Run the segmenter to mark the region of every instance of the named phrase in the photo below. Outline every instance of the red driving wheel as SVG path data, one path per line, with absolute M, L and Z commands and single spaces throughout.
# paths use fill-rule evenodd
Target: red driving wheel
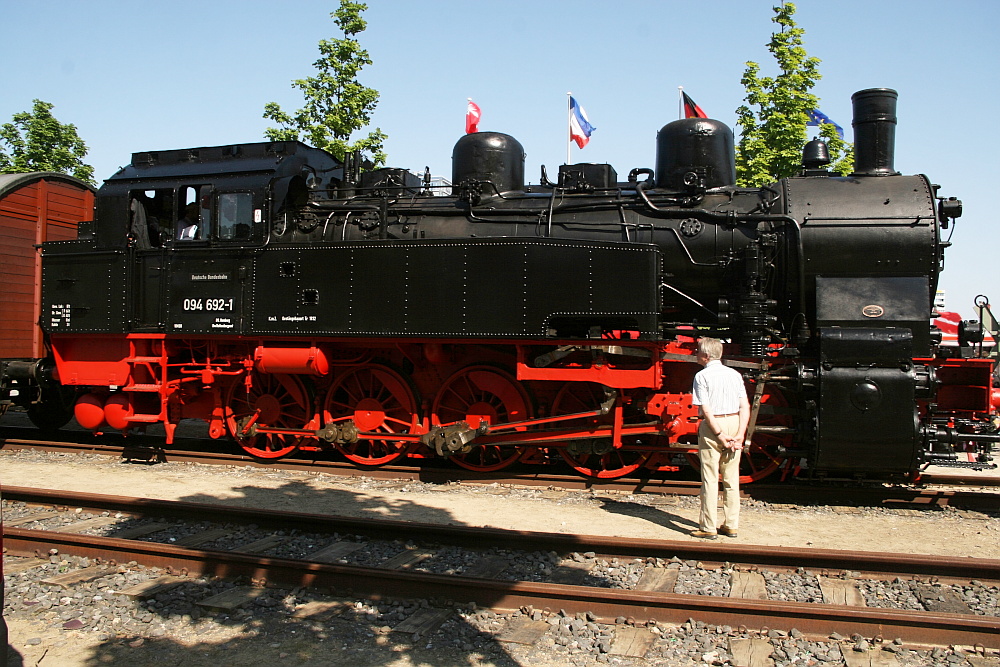
M 339 377 L 328 392 L 324 404 L 324 422 L 329 423 L 353 421 L 359 431 L 370 433 L 398 434 L 409 433 L 414 421 L 416 410 L 416 400 L 410 386 L 402 376 L 390 368 L 374 364 L 367 364 L 352 369 Z M 403 456 L 410 447 L 410 442 L 387 439 L 360 439 L 356 442 L 347 444 L 335 444 L 335 448 L 349 460 L 363 466 L 378 466 L 387 464 Z
M 267 434 L 254 432 L 255 427 L 292 428 L 303 428 L 307 421 L 309 401 L 307 392 L 301 381 L 293 375 L 281 374 L 268 374 L 251 371 L 249 387 L 245 382 L 239 381 L 230 386 L 226 400 L 227 409 L 226 422 L 228 432 L 251 456 L 261 459 L 276 459 L 290 454 L 298 448 L 302 437 L 285 434 Z
M 448 379 L 438 392 L 432 410 L 440 424 L 445 424 L 464 421 L 472 428 L 477 428 L 484 422 L 491 425 L 526 420 L 529 416 L 529 399 L 514 378 L 502 370 L 487 366 L 471 366 L 457 372 Z M 468 453 L 454 455 L 449 458 L 460 466 L 470 470 L 485 472 L 501 470 L 515 464 L 525 451 L 522 447 L 482 445 L 475 447 Z
M 567 443 L 562 447 L 558 447 L 559 452 L 567 463 L 582 475 L 600 479 L 613 479 L 631 474 L 643 467 L 649 457 L 649 452 L 631 450 L 626 447 L 614 448 L 610 442 L 594 441 L 582 441 L 578 443 Z M 553 402 L 552 415 L 560 415 L 597 410 L 606 399 L 603 386 L 595 383 L 583 382 L 568 382 L 560 389 Z M 588 417 L 582 420 L 589 425 L 611 425 L 613 416 L 609 415 Z M 567 425 L 579 425 L 583 422 L 573 421 L 566 422 Z

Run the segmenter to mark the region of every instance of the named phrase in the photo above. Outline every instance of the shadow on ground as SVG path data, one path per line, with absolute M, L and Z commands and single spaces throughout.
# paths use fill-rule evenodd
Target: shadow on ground
M 89 587 L 74 619 L 65 620 L 76 601 L 57 605 L 58 614 L 33 612 L 32 600 L 16 600 L 18 617 L 32 616 L 31 630 L 43 641 L 25 646 L 33 635 L 18 635 L 15 649 L 8 647 L 8 667 L 56 664 L 61 649 L 56 646 L 74 630 L 83 640 L 72 664 L 83 666 L 129 665 L 135 667 L 239 665 L 249 667 L 280 664 L 372 666 L 409 665 L 521 665 L 489 631 L 482 631 L 466 620 L 471 611 L 462 601 L 381 599 L 374 601 L 355 596 L 350 589 L 270 588 L 236 608 L 226 611 L 203 609 L 197 601 L 252 582 L 211 578 L 192 579 L 173 589 L 146 599 L 130 600 L 97 580 L 80 586 Z M 226 497 L 226 504 L 406 520 L 418 515 L 418 505 L 401 499 L 389 505 L 376 498 L 345 490 L 318 490 L 296 480 L 273 489 L 246 486 L 239 489 L 240 497 Z M 404 620 L 429 607 L 444 609 L 444 620 L 438 627 L 415 633 L 394 631 Z M 446 511 L 419 506 L 420 520 L 443 524 L 456 523 Z M 322 546 L 319 540 L 352 540 L 354 536 L 318 536 L 314 534 L 303 537 Z M 219 504 L 220 498 L 196 495 L 182 500 Z M 101 594 L 108 598 L 100 607 L 87 602 L 86 597 Z M 226 549 L 233 545 L 209 542 L 198 549 Z M 8 591 L 18 585 L 17 575 L 8 576 Z M 42 594 L 59 598 L 59 590 L 47 590 Z M 281 557 L 281 553 L 263 552 L 265 556 Z M 375 554 L 371 566 L 384 555 Z M 293 540 L 297 531 L 286 531 Z

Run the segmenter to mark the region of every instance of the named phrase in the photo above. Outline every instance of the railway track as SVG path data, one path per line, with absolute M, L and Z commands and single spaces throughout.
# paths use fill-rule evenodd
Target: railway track
M 288 458 L 262 463 L 246 455 L 217 451 L 218 442 L 191 440 L 189 446 L 179 446 L 169 450 L 158 447 L 156 438 L 131 438 L 125 445 L 78 438 L 62 440 L 13 437 L 0 428 L 0 451 L 34 450 L 70 454 L 86 453 L 107 456 L 138 463 L 166 462 L 234 466 L 250 466 L 289 471 L 312 472 L 353 477 L 362 476 L 378 479 L 411 480 L 432 483 L 502 484 L 579 490 L 595 488 L 633 493 L 639 492 L 678 495 L 697 495 L 700 483 L 695 480 L 660 478 L 624 478 L 612 480 L 597 480 L 542 469 L 485 473 L 439 466 L 387 465 L 372 469 L 360 469 L 353 463 L 328 459 Z M 1000 477 L 934 474 L 923 476 L 919 485 L 866 485 L 771 484 L 759 483 L 741 486 L 741 495 L 774 503 L 789 503 L 903 506 L 940 506 L 983 511 L 1000 511 Z
M 960 593 L 971 583 L 995 597 L 1000 576 L 1000 560 L 978 559 L 947 560 L 925 556 L 579 536 L 370 520 L 188 503 L 5 487 L 5 546 L 10 570 L 47 562 L 51 553 L 79 555 L 105 563 L 133 562 L 177 575 L 237 578 L 257 585 L 322 588 L 369 598 L 425 598 L 454 601 L 500 611 L 525 610 L 531 622 L 544 624 L 553 612 L 613 625 L 625 622 L 680 624 L 691 619 L 718 626 L 791 629 L 821 638 L 832 634 L 891 637 L 922 644 L 1000 646 L 1000 617 L 974 613 Z M 890 580 L 907 580 L 924 610 L 869 607 L 865 593 Z M 785 577 L 816 580 L 819 592 L 814 601 L 775 600 L 769 591 Z M 449 606 L 434 607 L 437 619 L 447 618 Z M 255 587 L 245 586 L 242 594 L 251 601 Z M 66 579 L 85 578 L 93 573 L 69 573 Z M 714 583 L 722 582 L 720 594 L 711 594 Z
M 69 453 L 94 453 L 124 458 L 135 461 L 162 462 L 168 461 L 228 465 L 249 465 L 270 468 L 305 470 L 323 469 L 331 471 L 346 470 L 372 477 L 396 478 L 407 473 L 430 475 L 445 481 L 502 481 L 515 483 L 519 480 L 539 479 L 563 484 L 565 488 L 582 488 L 599 485 L 603 488 L 633 488 L 640 482 L 655 488 L 665 485 L 697 486 L 697 482 L 659 478 L 626 477 L 618 479 L 589 479 L 576 474 L 563 474 L 546 470 L 540 466 L 524 466 L 530 469 L 519 473 L 517 468 L 494 472 L 478 472 L 462 468 L 445 466 L 433 461 L 424 466 L 413 464 L 389 464 L 372 468 L 363 468 L 352 462 L 332 459 L 328 455 L 306 456 L 301 452 L 279 459 L 260 461 L 244 453 L 234 453 L 234 445 L 228 441 L 195 436 L 179 438 L 172 449 L 163 448 L 163 435 L 134 435 L 124 438 L 117 435 L 92 434 L 88 431 L 68 429 L 44 435 L 34 426 L 0 425 L 0 448 L 15 451 L 25 449 Z M 1000 487 L 1000 475 L 973 474 L 953 473 L 923 473 L 918 485 L 978 488 Z M 754 487 L 761 488 L 769 485 L 757 483 Z

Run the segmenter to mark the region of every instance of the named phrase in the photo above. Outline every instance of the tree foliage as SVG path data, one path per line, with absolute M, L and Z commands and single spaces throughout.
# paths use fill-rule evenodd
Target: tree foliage
M 806 124 L 811 110 L 819 108 L 819 98 L 810 91 L 821 76 L 818 67 L 821 59 L 808 56 L 803 45 L 804 29 L 797 26 L 792 18 L 795 12 L 795 5 L 786 1 L 774 9 L 772 21 L 781 27 L 772 35 L 768 47 L 777 62 L 780 72 L 776 77 L 761 77 L 759 63 L 749 61 L 741 81 L 746 90 L 745 104 L 737 108 L 737 123 L 742 131 L 736 154 L 738 184 L 742 186 L 760 186 L 794 174 L 800 169 L 803 147 L 807 139 Z M 823 123 L 818 134 L 827 141 L 835 173 L 846 174 L 853 169 L 853 146 L 839 137 L 834 125 Z
M 341 160 L 348 153 L 358 150 L 368 154 L 374 164 L 384 164 L 387 159 L 382 147 L 387 135 L 377 128 L 352 143 L 351 135 L 356 131 L 368 126 L 379 98 L 379 92 L 358 82 L 357 77 L 362 68 L 373 63 L 368 54 L 354 37 L 366 29 L 367 23 L 360 15 L 368 6 L 363 3 L 341 0 L 340 7 L 330 15 L 343 34 L 342 38 L 320 41 L 318 46 L 321 56 L 314 64 L 317 75 L 293 81 L 292 86 L 303 91 L 305 105 L 292 114 L 283 111 L 278 103 L 270 102 L 265 105 L 263 117 L 279 123 L 279 128 L 266 128 L 265 137 L 274 141 L 301 140 L 313 146 L 324 149 Z
M 93 167 L 82 162 L 89 149 L 78 135 L 74 124 L 61 124 L 51 113 L 54 104 L 34 99 L 32 111 L 15 113 L 11 122 L 0 125 L 0 173 L 20 173 L 46 171 L 68 174 L 94 185 Z

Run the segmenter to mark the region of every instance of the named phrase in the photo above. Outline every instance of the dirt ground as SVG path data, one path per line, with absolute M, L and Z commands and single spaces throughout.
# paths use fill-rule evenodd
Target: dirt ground
M 341 515 L 351 517 L 382 517 L 411 521 L 541 531 L 694 541 L 687 533 L 698 526 L 696 498 L 646 498 L 602 491 L 521 490 L 502 486 L 390 484 L 360 477 L 346 480 L 328 475 L 178 464 L 148 466 L 122 463 L 100 457 L 61 457 L 0 453 L 0 484 L 35 487 Z M 1000 558 L 1000 521 L 977 512 L 833 508 L 799 508 L 746 501 L 742 510 L 739 544 L 938 554 L 947 558 Z M 269 665 L 276 660 L 290 664 L 341 664 L 407 667 L 414 665 L 535 665 L 517 657 L 515 649 L 496 660 L 466 655 L 459 661 L 424 647 L 407 647 L 373 638 L 365 651 L 335 659 L 315 645 L 305 654 L 284 641 L 278 647 L 253 641 L 235 655 L 214 644 L 200 644 L 197 651 L 184 653 L 184 664 L 214 664 Z M 96 657 L 97 638 L 82 632 L 47 628 L 15 621 L 10 626 L 10 644 L 22 655 L 23 665 L 80 667 L 111 663 Z
M 687 534 L 697 527 L 697 504 L 694 498 L 653 497 L 651 505 L 641 504 L 628 494 L 600 491 L 547 491 L 523 493 L 510 487 L 473 485 L 375 484 L 363 478 L 341 479 L 334 476 L 276 472 L 251 468 L 222 472 L 210 466 L 167 464 L 148 467 L 72 457 L 61 463 L 25 460 L 17 456 L 0 455 L 0 480 L 2 484 L 295 511 L 508 529 L 661 539 L 696 540 Z M 907 510 L 864 511 L 853 508 L 801 508 L 744 501 L 738 543 L 762 545 L 937 554 L 947 557 L 1000 557 L 1000 524 L 995 520 L 970 512 Z M 570 502 L 581 495 L 595 502 Z

